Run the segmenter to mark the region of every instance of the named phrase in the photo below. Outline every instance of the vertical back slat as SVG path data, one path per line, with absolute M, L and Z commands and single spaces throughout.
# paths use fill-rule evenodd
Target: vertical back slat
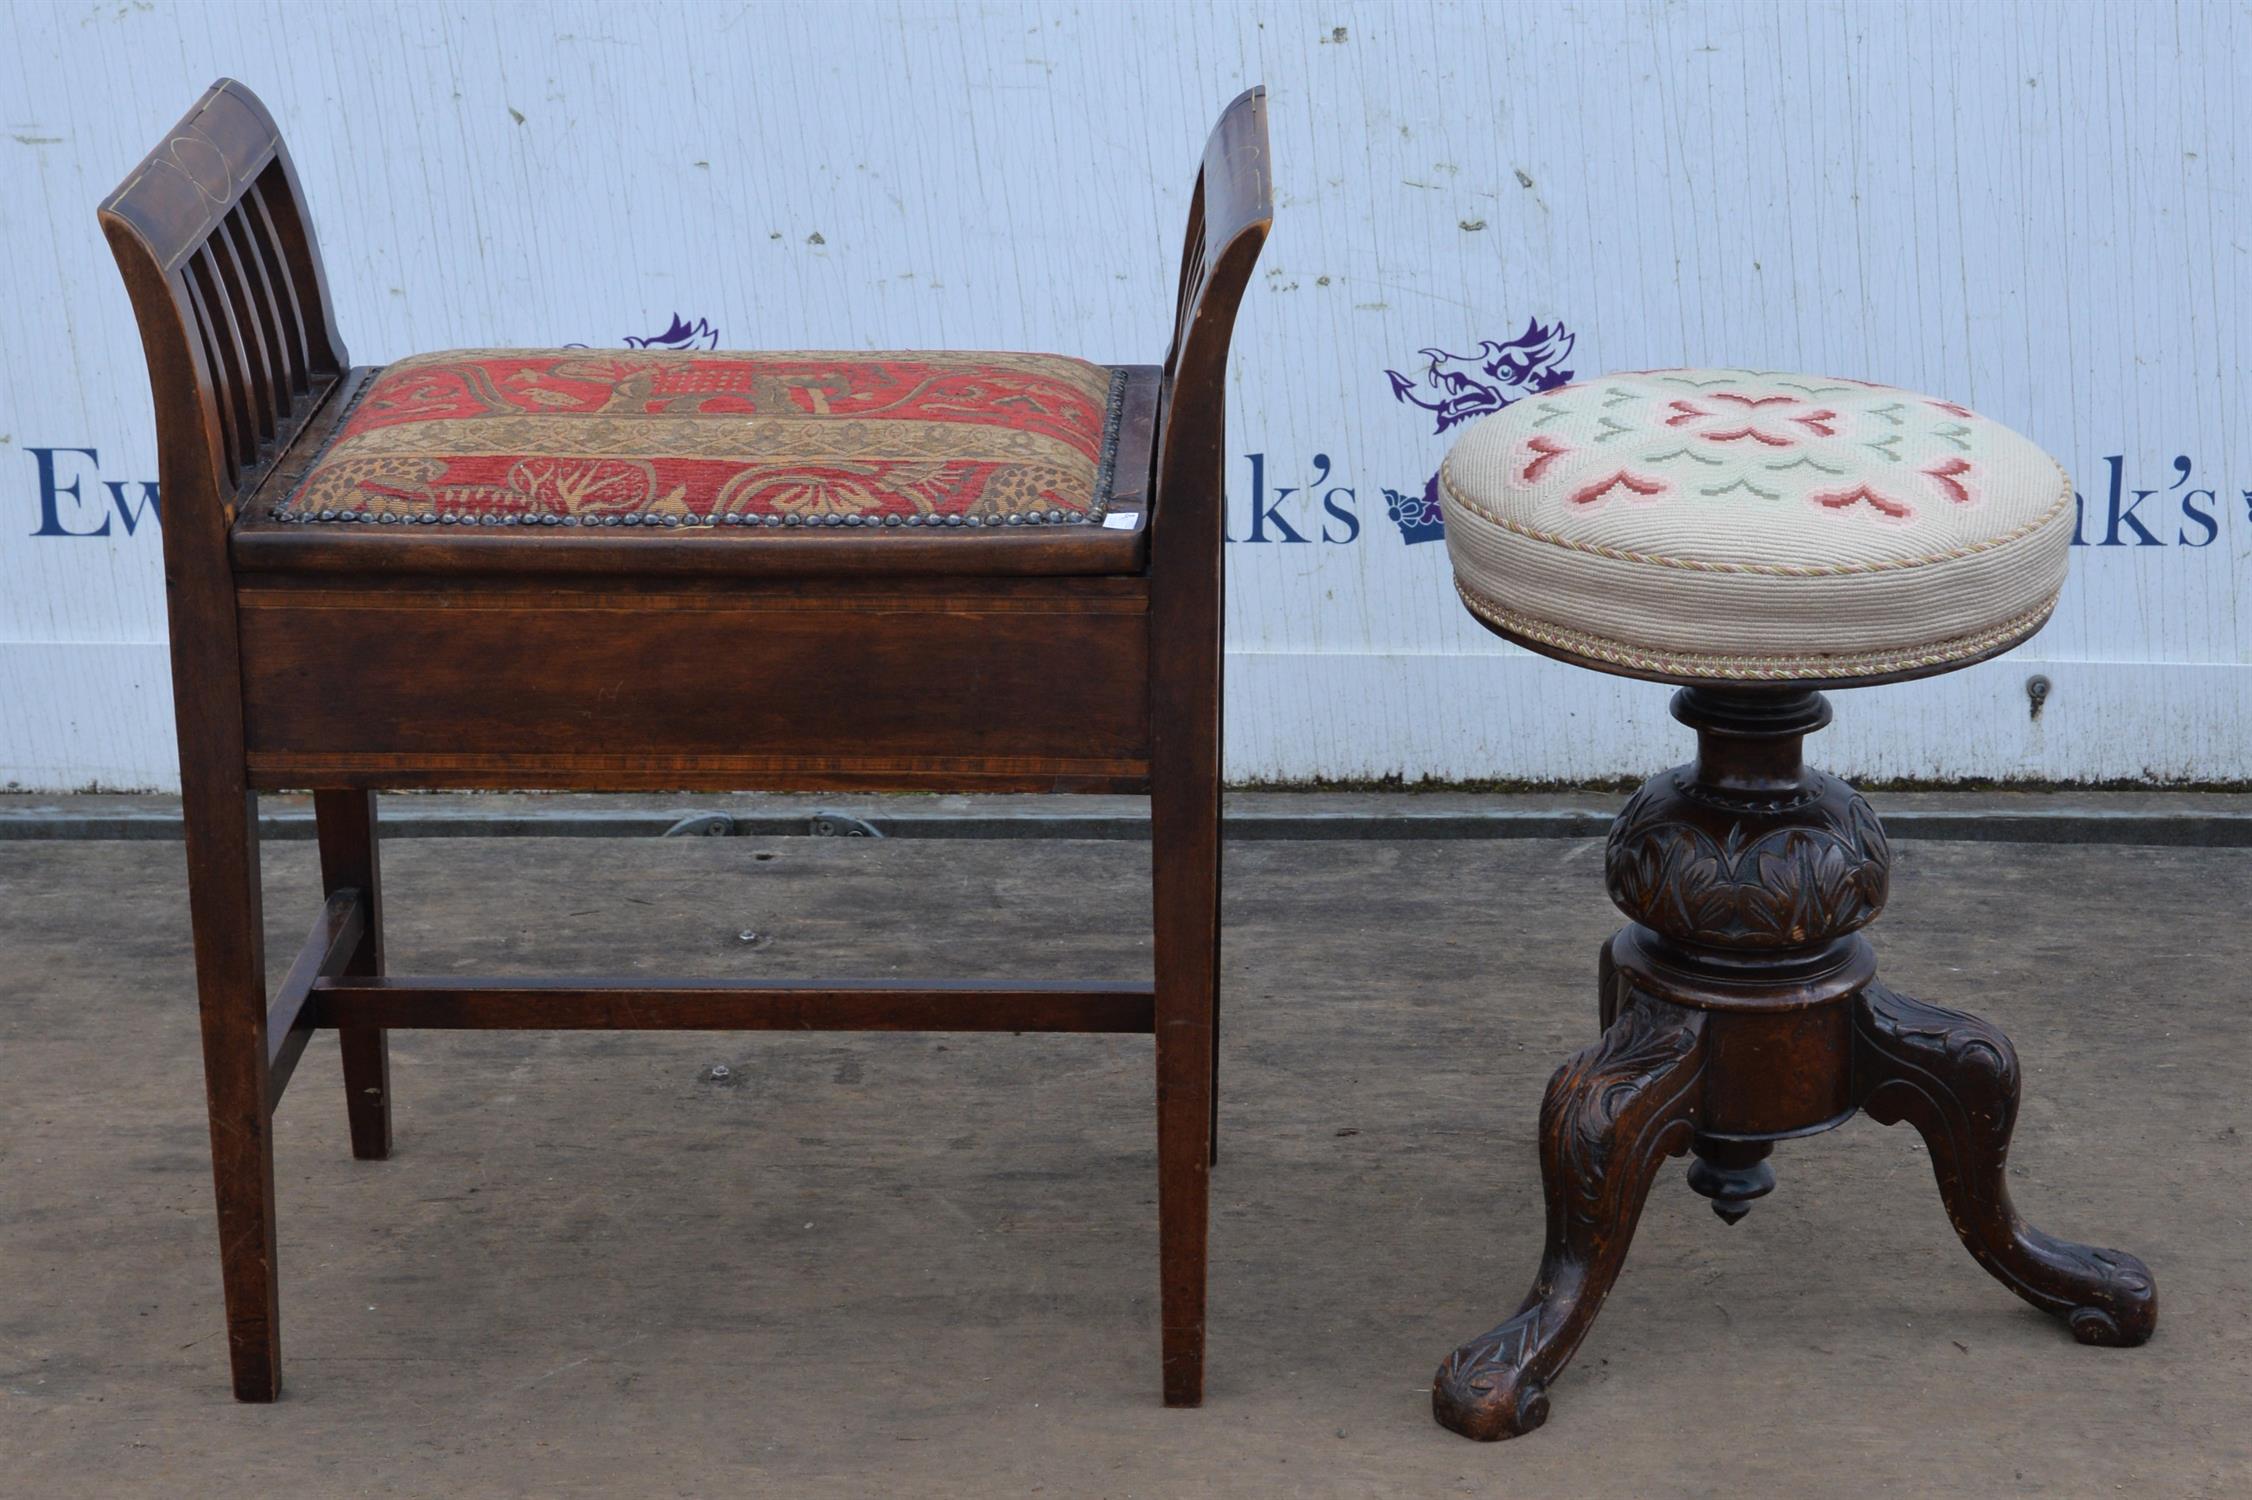
M 312 234 L 282 159 L 278 158 L 248 190 L 247 199 L 256 205 L 286 268 L 286 281 L 292 289 L 295 314 L 305 340 L 307 367 L 316 371 L 341 369 L 344 351 L 334 344 L 328 324 L 325 284 Z
M 285 353 L 285 361 L 293 373 L 293 388 L 300 392 L 310 387 L 310 375 L 306 325 L 299 287 L 292 274 L 266 202 L 264 181 L 254 183 L 240 204 L 254 232 L 250 235 L 274 292 L 279 318 L 278 330 Z
M 213 383 L 213 395 L 217 410 L 217 428 L 222 441 L 223 482 L 229 490 L 238 483 L 245 465 L 238 450 L 237 429 L 228 407 L 224 386 L 224 370 L 219 351 L 219 344 L 202 291 L 194 275 L 184 275 L 182 279 L 203 364 Z
M 1165 373 L 1171 376 L 1177 363 L 1186 325 L 1203 280 L 1207 258 L 1206 253 L 1204 216 L 1205 174 L 1200 169 L 1193 189 L 1184 237 L 1184 245 L 1178 278 L 1175 324 L 1164 365 Z
M 248 219 L 239 203 L 221 225 L 231 255 L 243 275 L 252 305 L 268 380 L 268 391 L 273 420 L 271 428 L 277 428 L 292 409 L 298 387 L 295 373 L 283 335 L 278 304 L 264 263 L 254 247 Z
M 259 446 L 256 425 L 249 398 L 247 360 L 226 294 L 219 280 L 209 242 L 198 248 L 183 268 L 189 285 L 196 291 L 210 342 L 218 348 L 218 366 L 213 370 L 222 416 L 230 423 L 236 482 L 255 463 Z
M 227 217 L 221 217 L 206 245 L 242 349 L 244 378 L 243 403 L 248 407 L 255 439 L 261 450 L 274 439 L 285 404 L 279 400 L 272 370 L 272 355 L 267 339 L 265 310 L 255 295 L 250 276 L 237 251 Z

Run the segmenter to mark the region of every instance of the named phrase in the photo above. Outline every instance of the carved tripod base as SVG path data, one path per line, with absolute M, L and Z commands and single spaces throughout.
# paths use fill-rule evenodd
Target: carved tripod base
M 1605 946 L 1601 961 L 1603 1037 L 1568 1060 L 1550 1081 L 1539 1118 L 1547 1245 L 1531 1291 L 1512 1318 L 1455 1351 L 1437 1372 L 1432 1399 L 1439 1423 L 1487 1441 L 1525 1434 L 1547 1419 L 1550 1386 L 1583 1341 L 1618 1274 L 1648 1192 L 1665 1157 L 1695 1152 L 1688 1180 L 1732 1224 L 1775 1184 L 1766 1160 L 1775 1142 L 1828 1130 L 1863 1111 L 1884 1125 L 1908 1120 L 1925 1139 L 1949 1218 L 1973 1258 L 2028 1303 L 2063 1319 L 2080 1343 L 2131 1347 L 2149 1339 L 2157 1318 L 2154 1280 L 2135 1256 L 2057 1240 L 2027 1225 L 2010 1203 L 2004 1170 L 2021 1087 L 2015 1052 L 2001 1031 L 1974 1017 L 1901 996 L 1876 982 L 1874 953 L 1856 933 L 1883 909 L 1890 857 L 1874 812 L 1844 783 L 1802 765 L 1800 738 L 1829 719 L 1827 705 L 1812 692 L 1688 689 L 1673 711 L 1700 732 L 1699 761 L 1651 780 L 1613 826 L 1605 871 L 1614 901 L 1634 920 Z

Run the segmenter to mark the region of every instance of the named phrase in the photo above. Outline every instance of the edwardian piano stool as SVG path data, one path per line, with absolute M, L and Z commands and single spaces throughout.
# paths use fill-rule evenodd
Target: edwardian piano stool
M 281 1390 L 272 1118 L 312 1031 L 339 1032 L 354 1155 L 382 1159 L 392 1150 L 385 1031 L 399 1027 L 965 1030 L 1155 1033 L 1163 1395 L 1174 1406 L 1201 1400 L 1217 1020 L 1224 376 L 1234 317 L 1272 216 L 1263 91 L 1238 97 L 1213 130 L 1191 202 L 1172 341 L 1161 367 L 1108 367 L 1054 355 L 462 350 L 355 368 L 346 357 L 296 173 L 271 115 L 240 83 L 218 82 L 100 208 L 144 338 L 158 427 L 171 639 L 194 936 L 234 1393 L 261 1402 Z M 647 979 L 417 978 L 385 972 L 375 793 L 378 788 L 1035 790 L 1149 794 L 1154 838 L 1155 981 L 651 982 Z M 261 933 L 257 797 L 284 788 L 313 788 L 326 904 L 277 994 L 267 996 Z

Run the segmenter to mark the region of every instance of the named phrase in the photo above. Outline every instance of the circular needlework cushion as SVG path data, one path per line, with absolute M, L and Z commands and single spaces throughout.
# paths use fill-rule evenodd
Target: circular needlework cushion
M 1952 402 L 1846 379 L 1735 369 L 1685 369 L 1619 374 L 1527 397 L 1473 425 L 1450 451 L 1439 476 L 1447 539 L 1460 594 L 1473 613 L 1504 634 L 1596 667 L 1679 680 L 1814 681 L 1939 672 L 2017 643 L 2046 622 L 2066 572 L 2073 490 L 2061 465 L 2025 438 Z

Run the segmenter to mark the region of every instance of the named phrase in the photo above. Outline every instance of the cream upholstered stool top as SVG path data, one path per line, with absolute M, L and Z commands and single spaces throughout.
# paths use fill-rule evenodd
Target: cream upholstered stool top
M 2038 630 L 2052 610 L 2066 570 L 2073 488 L 2058 463 L 2025 438 L 1952 402 L 1852 380 L 1739 369 L 1678 369 L 1618 374 L 1530 396 L 1475 424 L 1448 453 L 1439 484 L 1457 587 L 1470 610 L 1498 632 L 1536 649 L 1611 671 L 1675 681 L 1841 683 L 1940 672 L 2004 650 Z

